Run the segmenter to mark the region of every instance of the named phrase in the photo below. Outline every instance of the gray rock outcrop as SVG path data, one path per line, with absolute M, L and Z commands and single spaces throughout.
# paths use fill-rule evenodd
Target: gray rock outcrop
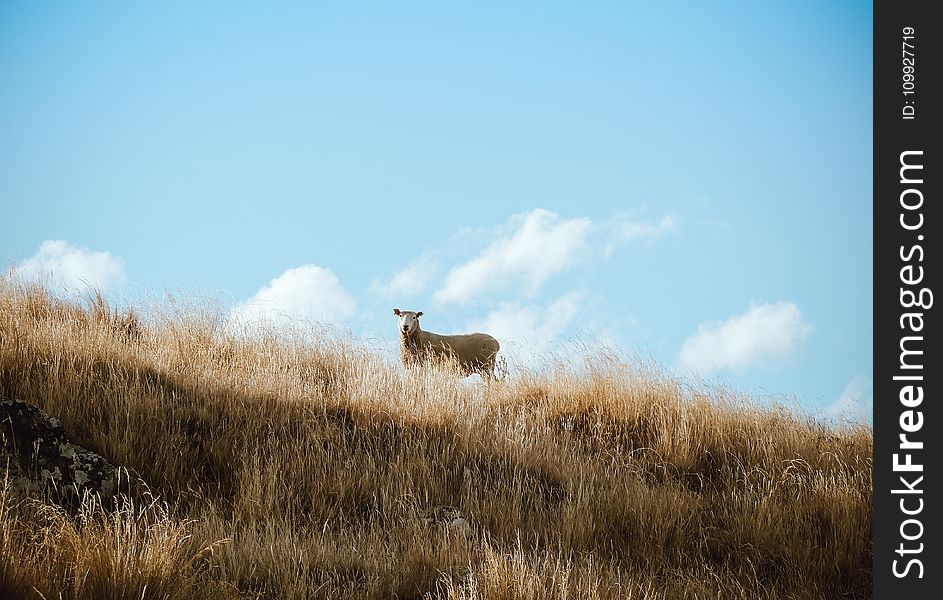
M 0 469 L 9 469 L 15 488 L 35 490 L 45 494 L 69 509 L 76 509 L 87 491 L 101 495 L 103 506 L 108 506 L 117 492 L 118 482 L 118 470 L 108 461 L 99 455 L 73 443 L 68 439 L 60 421 L 50 416 L 34 405 L 17 400 L 0 399 L 0 437 L 4 455 L 0 461 Z
M 457 507 L 447 505 L 443 505 L 428 509 L 420 512 L 419 517 L 426 525 L 445 527 L 448 531 L 464 535 L 468 535 L 472 533 L 472 529 L 465 514 Z

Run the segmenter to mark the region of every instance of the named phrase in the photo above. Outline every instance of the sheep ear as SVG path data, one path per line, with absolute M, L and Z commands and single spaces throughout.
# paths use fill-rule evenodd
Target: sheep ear
M 423 316 L 424 313 L 421 311 L 420 311 L 416 313 L 416 316 L 417 318 Z
M 397 316 L 400 316 L 401 312 L 400 309 L 396 308 L 393 309 L 393 314 Z

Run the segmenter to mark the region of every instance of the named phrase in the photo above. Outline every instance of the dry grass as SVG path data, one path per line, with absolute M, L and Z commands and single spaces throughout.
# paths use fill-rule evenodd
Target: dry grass
M 87 500 L 78 516 L 67 515 L 37 498 L 23 497 L 4 482 L 0 498 L 0 598 L 388 598 L 513 599 L 570 598 L 866 598 L 871 594 L 871 432 L 865 428 L 836 430 L 778 409 L 758 408 L 727 390 L 690 390 L 654 370 L 591 356 L 581 368 L 518 375 L 489 386 L 469 385 L 440 369 L 408 370 L 350 341 L 271 335 L 240 336 L 228 331 L 216 310 L 174 304 L 146 317 L 114 311 L 99 297 L 83 309 L 50 297 L 39 288 L 0 279 L 0 393 L 31 402 L 60 418 L 71 438 L 142 478 L 159 501 L 142 492 L 114 508 Z M 417 515 L 437 505 L 454 505 L 467 515 L 473 530 L 468 534 L 424 522 Z

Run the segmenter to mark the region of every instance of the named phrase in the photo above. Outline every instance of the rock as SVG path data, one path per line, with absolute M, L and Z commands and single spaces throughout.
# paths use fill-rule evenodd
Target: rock
M 451 532 L 467 535 L 471 533 L 472 529 L 466 517 L 461 510 L 453 506 L 444 505 L 420 512 L 420 517 L 428 526 L 437 525 L 446 527 Z
M 23 401 L 2 399 L 0 403 L 0 436 L 5 456 L 0 462 L 0 466 L 10 470 L 14 484 L 17 488 L 39 491 L 48 495 L 69 509 L 77 508 L 86 491 L 99 494 L 105 507 L 117 493 L 118 471 L 112 464 L 98 454 L 70 442 L 59 420 L 48 415 L 37 407 Z
M 471 527 L 465 518 L 461 517 L 457 517 L 450 522 L 448 526 L 451 531 L 464 535 L 468 535 L 472 532 Z

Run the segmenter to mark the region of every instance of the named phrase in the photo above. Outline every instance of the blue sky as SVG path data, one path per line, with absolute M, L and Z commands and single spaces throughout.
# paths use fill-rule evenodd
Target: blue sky
M 53 3 L 0 3 L 0 199 L 4 221 L 0 258 L 22 273 L 43 274 L 52 288 L 97 285 L 119 304 L 178 290 L 216 296 L 235 317 L 325 321 L 394 348 L 393 306 L 424 311 L 423 327 L 443 333 L 487 329 L 523 364 L 560 351 L 574 338 L 602 338 L 623 352 L 761 396 L 793 397 L 809 412 L 863 414 L 870 410 L 872 361 L 871 4 L 855 2 L 580 3 L 458 4 L 446 3 L 328 3 Z

